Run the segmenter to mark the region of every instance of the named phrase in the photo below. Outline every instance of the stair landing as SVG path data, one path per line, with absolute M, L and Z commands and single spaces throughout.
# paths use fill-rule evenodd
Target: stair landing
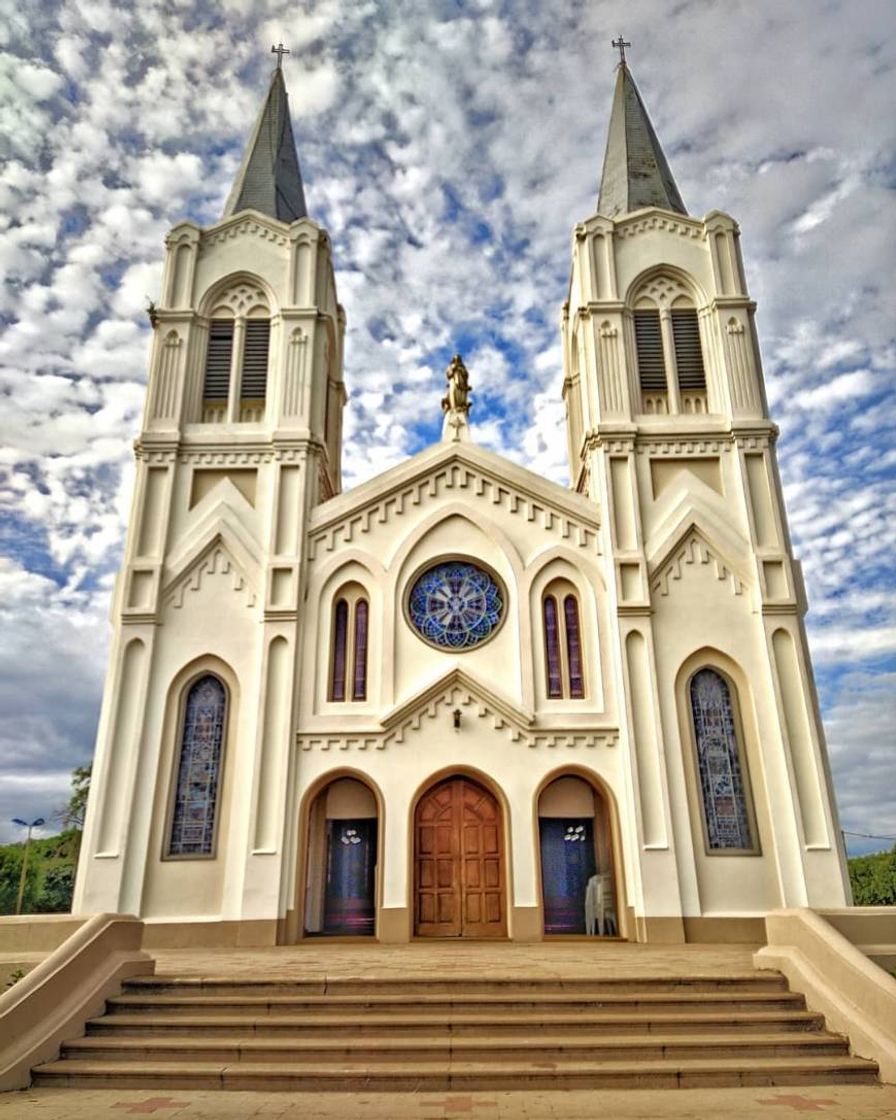
M 34 1069 L 38 1087 L 145 1089 L 161 1093 L 209 1089 L 337 1093 L 566 1091 L 876 1084 L 876 1065 L 849 1054 L 847 1039 L 831 1033 L 778 973 L 754 970 L 749 947 L 660 947 L 586 943 L 526 945 L 436 942 L 405 946 L 321 945 L 246 950 L 158 951 L 156 976 L 133 978 L 87 1026 L 86 1036 L 66 1042 L 59 1059 Z

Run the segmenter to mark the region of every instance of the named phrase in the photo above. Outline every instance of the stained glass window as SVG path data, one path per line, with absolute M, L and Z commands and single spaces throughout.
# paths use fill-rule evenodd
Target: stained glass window
M 361 598 L 355 605 L 354 659 L 353 670 L 353 687 L 352 698 L 357 701 L 366 699 L 367 655 L 368 611 L 368 603 Z
M 696 673 L 690 682 L 690 697 L 696 740 L 698 766 L 708 845 L 711 850 L 737 849 L 749 850 L 754 848 L 747 802 L 747 795 L 729 686 L 721 675 L 708 667 Z
M 571 698 L 584 698 L 584 690 L 578 609 L 576 597 L 570 594 L 564 598 L 564 613 L 566 632 L 566 641 L 570 691 Z
M 339 599 L 336 604 L 334 614 L 333 650 L 330 698 L 334 701 L 344 701 L 346 697 L 346 671 L 348 628 L 348 604 L 345 599 Z
M 168 853 L 172 856 L 211 855 L 213 851 L 226 705 L 226 691 L 224 685 L 213 675 L 201 677 L 190 689 L 186 699 Z
M 492 577 L 484 570 L 469 562 L 454 561 L 439 564 L 427 570 L 415 582 L 408 598 L 408 614 L 413 627 L 424 639 L 437 647 L 459 651 L 474 647 L 490 637 L 500 625 L 505 605 L 502 591 Z
M 556 600 L 551 595 L 545 598 L 543 606 L 545 633 L 546 657 L 548 676 L 548 698 L 562 698 L 562 677 L 557 608 Z

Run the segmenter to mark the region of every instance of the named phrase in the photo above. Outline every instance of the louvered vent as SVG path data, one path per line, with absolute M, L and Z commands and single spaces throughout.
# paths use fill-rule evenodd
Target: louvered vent
M 707 388 L 701 347 L 697 312 L 693 309 L 672 309 L 671 314 L 679 386 L 682 391 L 703 391 Z
M 233 320 L 212 320 L 210 324 L 204 383 L 204 399 L 228 399 L 231 363 L 233 347 L 234 325 Z
M 667 388 L 659 312 L 655 310 L 635 310 L 634 315 L 635 334 L 640 384 L 642 390 L 653 392 L 665 392 Z
M 245 400 L 261 400 L 265 399 L 270 335 L 270 320 L 250 320 L 246 321 L 246 329 L 241 382 L 241 397 Z

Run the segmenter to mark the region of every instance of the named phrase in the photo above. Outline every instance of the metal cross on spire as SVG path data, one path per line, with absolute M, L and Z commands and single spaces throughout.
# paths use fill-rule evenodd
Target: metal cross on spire
M 272 46 L 271 53 L 275 53 L 278 57 L 277 68 L 278 70 L 282 69 L 282 63 L 283 55 L 291 53 L 281 42 L 276 46 Z
M 624 40 L 623 34 L 620 34 L 618 39 L 613 39 L 611 45 L 620 50 L 620 65 L 626 66 L 625 48 L 632 46 L 631 42 Z

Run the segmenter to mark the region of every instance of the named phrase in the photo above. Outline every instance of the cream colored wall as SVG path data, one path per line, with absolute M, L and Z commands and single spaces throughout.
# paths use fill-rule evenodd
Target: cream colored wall
M 626 712 L 620 732 L 627 751 L 632 817 L 642 841 L 636 909 L 647 914 L 744 914 L 779 905 L 819 905 L 848 893 L 830 778 L 801 620 L 805 609 L 800 570 L 791 553 L 774 455 L 776 431 L 768 420 L 753 319 L 733 220 L 715 211 L 702 220 L 645 210 L 615 221 L 596 216 L 576 227 L 568 308 L 563 317 L 567 407 L 573 453 L 572 476 L 586 479 L 588 491 L 607 511 L 602 531 L 607 564 L 611 646 L 624 651 Z M 737 681 L 762 849 L 761 856 L 709 855 L 704 849 L 692 740 L 680 676 L 684 667 L 702 659 L 723 667 Z M 661 291 L 666 279 L 669 292 L 687 291 L 698 309 L 709 402 L 708 415 L 643 415 L 630 311 L 645 285 Z
M 513 740 L 508 729 L 496 729 L 489 713 L 480 715 L 458 695 L 435 706 L 403 740 L 372 751 L 349 746 L 334 757 L 331 751 L 315 747 L 302 751 L 298 760 L 300 801 L 332 771 L 336 776 L 344 766 L 357 767 L 370 776 L 382 793 L 386 811 L 379 824 L 383 832 L 382 905 L 386 908 L 410 908 L 412 880 L 412 810 L 420 794 L 447 773 L 466 773 L 495 792 L 504 812 L 509 907 L 539 907 L 537 805 L 539 788 L 553 774 L 573 764 L 593 773 L 611 792 L 619 788 L 621 766 L 618 747 L 602 746 L 580 751 L 559 747 L 529 747 Z M 463 711 L 460 729 L 454 730 L 451 713 L 456 705 Z M 623 853 L 623 860 L 637 858 L 636 848 Z M 299 831 L 296 811 L 296 837 Z M 297 895 L 301 884 L 294 884 Z
M 583 779 L 573 776 L 559 777 L 543 791 L 538 802 L 538 816 L 558 818 L 571 817 L 593 817 L 595 810 L 595 800 L 593 790 Z
M 408 909 L 412 862 L 410 823 L 415 797 L 443 773 L 478 774 L 504 805 L 510 905 L 522 911 L 539 907 L 537 796 L 543 782 L 572 766 L 594 776 L 616 806 L 624 892 L 639 918 L 756 914 L 778 905 L 837 905 L 845 899 L 845 878 L 828 769 L 802 627 L 802 579 L 790 553 L 752 323 L 732 220 L 716 213 L 701 221 L 653 212 L 613 222 L 597 217 L 577 227 L 569 314 L 564 324 L 566 392 L 589 496 L 574 494 L 469 443 L 436 445 L 352 492 L 320 502 L 338 486 L 332 429 L 324 450 L 323 407 L 341 394 L 342 317 L 336 301 L 326 235 L 310 221 L 287 227 L 249 214 L 205 232 L 185 223 L 172 231 L 125 564 L 115 592 L 113 646 L 75 904 L 77 912 L 139 910 L 153 917 L 273 919 L 302 908 L 308 798 L 348 767 L 370 778 L 382 795 L 380 888 L 385 909 Z M 681 676 L 707 646 L 737 687 L 763 854 L 749 857 L 705 854 Z M 165 861 L 161 857 L 176 740 L 177 696 L 186 675 L 212 654 L 231 678 L 234 701 L 226 751 L 218 849 L 214 860 Z M 663 261 L 688 285 L 699 308 L 712 414 L 644 418 L 633 375 L 630 306 L 645 276 Z M 248 260 L 274 315 L 269 404 L 263 423 L 193 423 L 204 355 L 203 314 Z M 491 568 L 507 591 L 506 621 L 490 642 L 461 655 L 433 650 L 414 634 L 402 613 L 406 591 L 420 569 L 446 557 L 468 558 Z M 584 700 L 547 700 L 541 610 L 543 591 L 556 578 L 574 586 L 579 599 L 587 684 Z M 333 600 L 348 581 L 365 588 L 370 604 L 368 692 L 365 702 L 334 704 L 327 697 Z M 324 808 L 309 828 L 319 840 Z
M 124 566 L 116 586 L 109 671 L 74 906 L 76 912 L 141 911 L 153 916 L 275 918 L 284 894 L 281 866 L 289 763 L 305 522 L 310 506 L 339 483 L 324 447 L 323 417 L 327 396 L 341 409 L 342 313 L 336 302 L 328 238 L 308 219 L 289 226 L 249 212 L 204 231 L 186 222 L 171 231 L 150 367 L 146 414 L 138 448 L 137 474 Z M 161 859 L 177 729 L 172 722 L 172 682 L 181 681 L 189 665 L 211 654 L 220 660 L 241 698 L 228 738 L 216 858 L 170 861 Z M 267 403 L 262 421 L 198 424 L 208 315 L 223 301 L 236 314 L 252 314 L 256 303 L 270 310 L 272 321 Z M 338 438 L 330 431 L 330 454 L 338 453 Z

